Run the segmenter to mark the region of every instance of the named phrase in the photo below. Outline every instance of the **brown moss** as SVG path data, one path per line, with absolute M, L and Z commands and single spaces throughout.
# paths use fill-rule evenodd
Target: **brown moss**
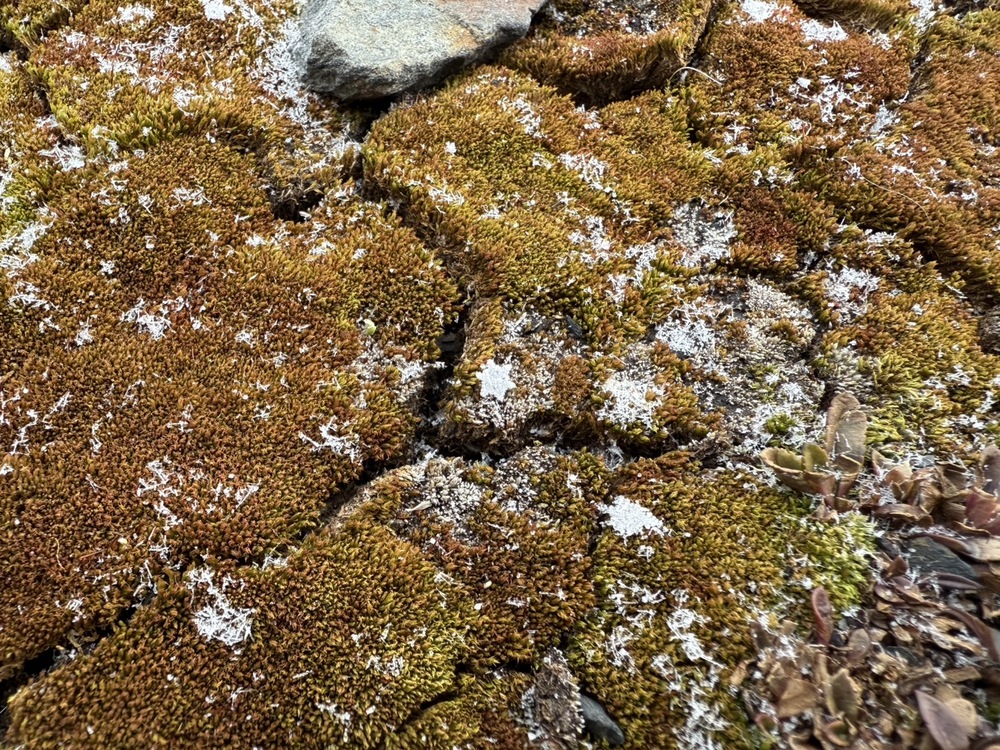
M 686 283 L 694 271 L 680 266 L 681 251 L 661 222 L 704 186 L 710 165 L 687 141 L 684 116 L 676 101 L 656 93 L 598 115 L 578 110 L 566 99 L 508 70 L 487 68 L 454 81 L 443 93 L 394 111 L 376 123 L 368 139 L 364 156 L 370 181 L 407 202 L 409 216 L 427 233 L 441 238 L 443 260 L 478 299 L 471 312 L 466 347 L 446 399 L 449 439 L 508 450 L 525 444 L 529 434 L 550 435 L 565 429 L 584 437 L 594 430 L 635 443 L 682 442 L 708 433 L 713 417 L 701 415 L 688 384 L 690 369 L 651 347 L 637 347 L 624 358 L 624 346 L 639 340 L 681 302 L 696 295 L 696 285 Z M 590 366 L 590 388 L 579 391 L 576 412 L 556 414 L 553 387 L 562 360 L 575 355 Z M 621 378 L 639 377 L 655 402 L 634 418 L 610 411 L 616 398 L 623 413 L 633 411 L 622 399 L 642 400 L 606 385 L 622 369 Z M 611 129 L 607 138 L 599 137 L 605 117 Z M 632 125 L 645 120 L 647 130 L 633 133 Z M 455 113 L 477 113 L 471 122 Z M 646 164 L 643 154 L 658 154 Z
M 708 21 L 711 3 L 704 0 L 653 0 L 649 2 L 595 2 L 591 0 L 555 0 L 527 39 L 516 45 L 501 58 L 502 63 L 532 76 L 542 83 L 582 97 L 594 104 L 621 98 L 642 90 L 663 86 L 689 60 Z
M 414 427 L 420 379 L 437 352 L 434 343 L 452 316 L 456 292 L 430 254 L 397 221 L 384 219 L 381 207 L 350 200 L 317 208 L 313 225 L 274 222 L 251 158 L 205 140 L 178 139 L 106 168 L 79 190 L 65 196 L 51 225 L 31 250 L 37 257 L 10 277 L 0 307 L 18 323 L 5 336 L 0 443 L 8 447 L 0 474 L 5 576 L 37 585 L 6 588 L 0 598 L 4 619 L 15 623 L 0 634 L 4 673 L 75 632 L 104 625 L 148 590 L 159 571 L 203 558 L 258 560 L 269 550 L 287 545 L 316 522 L 330 493 L 359 477 L 366 461 L 386 461 L 405 452 Z M 363 334 L 363 319 L 372 319 L 377 335 Z M 371 279 L 381 279 L 384 294 L 370 292 Z
M 378 527 L 352 523 L 337 533 L 316 535 L 286 561 L 266 568 L 200 568 L 163 586 L 153 604 L 140 610 L 128 627 L 119 629 L 94 649 L 34 683 L 11 699 L 11 741 L 39 748 L 78 745 L 268 746 L 327 747 L 340 744 L 373 749 L 423 704 L 456 687 L 455 670 L 467 650 L 466 633 L 474 614 L 471 601 L 423 560 L 414 548 Z

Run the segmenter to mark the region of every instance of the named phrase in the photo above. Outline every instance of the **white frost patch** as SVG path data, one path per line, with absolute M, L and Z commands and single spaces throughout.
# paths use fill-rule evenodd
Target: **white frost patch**
M 723 368 L 718 356 L 718 333 L 703 316 L 707 312 L 714 312 L 709 305 L 699 301 L 698 305 L 687 303 L 676 312 L 679 317 L 660 324 L 656 330 L 656 339 L 668 345 L 673 352 L 686 359 L 693 359 L 705 369 L 722 373 Z
M 118 24 L 126 24 L 131 23 L 140 18 L 146 21 L 152 20 L 155 16 L 153 9 L 147 6 L 138 4 L 134 4 L 121 7 L 112 22 Z
M 74 144 L 64 145 L 60 144 L 39 152 L 40 155 L 45 156 L 55 161 L 61 171 L 70 171 L 83 168 L 86 163 L 85 156 L 80 146 Z
M 606 163 L 590 155 L 563 153 L 558 158 L 561 164 L 578 175 L 580 179 L 596 190 L 604 192 L 610 190 L 602 184 L 607 168 Z
M 213 21 L 224 21 L 229 14 L 234 9 L 221 0 L 201 0 L 207 19 Z
M 654 382 L 655 372 L 650 363 L 648 367 L 629 368 L 615 372 L 602 386 L 612 397 L 602 405 L 598 412 L 598 418 L 624 428 L 636 424 L 640 424 L 651 429 L 654 425 L 655 413 L 664 394 L 663 390 Z
M 491 398 L 498 402 L 503 402 L 508 392 L 516 387 L 510 376 L 512 364 L 500 364 L 491 358 L 480 369 L 476 376 L 480 383 L 480 395 L 485 398 Z
M 814 19 L 809 19 L 801 22 L 800 26 L 807 41 L 834 42 L 844 41 L 848 39 L 848 35 L 844 29 L 835 21 L 831 26 Z
M 691 661 L 706 661 L 715 663 L 704 649 L 700 641 L 690 629 L 695 625 L 707 622 L 707 618 L 689 609 L 683 608 L 678 608 L 671 613 L 667 619 L 667 625 L 672 635 L 672 639 L 679 642 L 687 658 Z
M 535 111 L 531 104 L 523 96 L 519 96 L 515 99 L 511 100 L 506 96 L 498 102 L 499 106 L 506 112 L 515 111 L 515 119 L 523 126 L 526 133 L 530 136 L 537 138 L 543 137 L 541 130 L 542 119 Z
M 192 592 L 199 586 L 206 586 L 208 595 L 213 601 L 195 612 L 194 621 L 199 633 L 209 640 L 220 640 L 227 646 L 232 647 L 247 640 L 251 635 L 253 608 L 241 608 L 233 606 L 225 594 L 226 588 L 234 583 L 229 577 L 224 578 L 220 589 L 214 582 L 214 571 L 207 568 L 195 569 L 190 575 L 188 587 Z
M 609 253 L 612 244 L 605 231 L 602 217 L 596 216 L 587 216 L 582 219 L 587 234 L 580 232 L 574 232 L 569 235 L 569 240 L 577 245 L 588 247 L 592 252 L 588 255 L 581 258 L 587 265 L 591 266 L 600 261 L 607 261 L 610 257 Z
M 609 515 L 609 524 L 619 536 L 625 539 L 642 534 L 647 531 L 659 535 L 664 535 L 666 530 L 661 520 L 645 507 L 634 502 L 619 494 L 611 505 L 603 505 L 602 510 Z
M 132 323 L 156 341 L 163 339 L 168 331 L 172 326 L 168 316 L 170 312 L 177 312 L 185 307 L 185 301 L 181 298 L 166 300 L 159 305 L 159 315 L 146 311 L 146 303 L 144 299 L 140 298 L 134 307 L 122 314 L 120 321 L 128 323 Z
M 879 278 L 859 269 L 847 267 L 829 275 L 826 280 L 825 287 L 826 295 L 831 305 L 851 321 L 864 314 L 868 308 L 868 297 L 879 288 L 880 282 Z
M 914 18 L 914 24 L 921 33 L 928 28 L 938 13 L 939 7 L 935 0 L 910 0 L 910 6 L 916 10 L 917 12 Z
M 346 455 L 353 462 L 358 464 L 361 460 L 360 442 L 357 436 L 352 434 L 344 435 L 339 435 L 338 432 L 345 427 L 337 424 L 336 418 L 332 418 L 325 424 L 320 426 L 320 436 L 318 440 L 311 438 L 303 432 L 298 433 L 299 439 L 312 446 L 312 452 L 318 452 L 325 449 L 339 455 Z
M 743 0 L 741 7 L 742 11 L 757 23 L 762 23 L 770 19 L 779 9 L 779 4 L 762 0 Z
M 702 216 L 702 208 L 697 202 L 680 205 L 674 213 L 672 226 L 675 239 L 685 250 L 681 263 L 685 267 L 696 268 L 715 262 L 729 255 L 729 243 L 737 234 L 731 213 L 717 211 L 711 219 L 707 219 Z
M 51 223 L 39 221 L 25 225 L 18 232 L 0 240 L 0 269 L 10 278 L 17 276 L 22 270 L 36 260 L 38 256 L 31 252 L 34 245 L 47 231 Z

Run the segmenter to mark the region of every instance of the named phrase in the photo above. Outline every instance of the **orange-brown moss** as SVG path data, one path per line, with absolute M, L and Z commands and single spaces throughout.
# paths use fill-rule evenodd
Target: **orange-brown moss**
M 536 655 L 553 646 L 584 614 L 594 602 L 589 573 L 588 541 L 594 528 L 593 498 L 600 495 L 608 476 L 600 461 L 589 455 L 559 456 L 544 448 L 522 452 L 492 469 L 455 460 L 432 459 L 424 464 L 400 470 L 372 486 L 359 502 L 359 515 L 388 524 L 397 534 L 416 545 L 444 574 L 459 582 L 474 600 L 479 617 L 470 634 L 470 661 L 479 668 L 491 668 L 510 662 L 532 662 Z
M 501 58 L 502 63 L 532 76 L 540 82 L 597 103 L 626 97 L 638 91 L 664 86 L 678 70 L 688 62 L 708 21 L 711 5 L 707 0 L 654 0 L 650 2 L 596 2 L 592 0 L 557 0 L 543 13 L 543 17 L 529 37 L 516 45 Z
M 452 318 L 456 292 L 432 256 L 379 206 L 348 199 L 316 208 L 312 224 L 274 222 L 252 159 L 221 144 L 186 138 L 170 141 L 107 167 L 81 189 L 65 194 L 50 226 L 31 248 L 35 258 L 6 278 L 0 308 L 17 324 L 4 331 L 1 442 L 5 449 L 0 476 L 5 577 L 37 583 L 0 593 L 0 610 L 11 624 L 0 635 L 4 673 L 74 632 L 105 624 L 148 589 L 158 571 L 204 558 L 259 560 L 268 550 L 287 545 L 316 522 L 330 493 L 360 476 L 366 461 L 386 461 L 405 452 L 415 424 L 416 393 L 445 324 Z M 371 319 L 377 333 L 364 333 L 363 319 Z M 368 288 L 373 278 L 383 284 L 379 294 Z
M 378 526 L 351 524 L 336 533 L 317 534 L 286 560 L 265 568 L 199 568 L 164 585 L 153 603 L 97 646 L 18 693 L 11 701 L 11 741 L 35 747 L 156 745 L 214 747 L 380 747 L 388 735 L 422 705 L 458 686 L 455 671 L 467 651 L 466 634 L 474 615 L 471 600 L 436 571 L 409 545 Z

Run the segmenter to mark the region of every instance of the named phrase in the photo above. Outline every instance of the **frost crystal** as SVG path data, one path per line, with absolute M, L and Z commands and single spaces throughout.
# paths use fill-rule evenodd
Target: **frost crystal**
M 622 496 L 617 496 L 612 504 L 603 506 L 602 510 L 610 516 L 609 524 L 622 538 L 626 539 L 649 531 L 658 535 L 664 535 L 665 528 L 662 522 L 648 509 Z
M 510 376 L 512 364 L 498 364 L 492 358 L 485 363 L 476 376 L 480 383 L 480 395 L 485 398 L 491 398 L 499 402 L 505 401 L 507 392 L 516 387 Z
M 233 9 L 231 6 L 227 5 L 221 0 L 201 0 L 207 19 L 214 21 L 224 21 L 228 15 Z
M 741 9 L 757 23 L 762 23 L 768 20 L 777 12 L 779 8 L 778 4 L 761 0 L 744 0 L 741 5 Z
M 206 568 L 193 571 L 190 576 L 189 588 L 194 591 L 195 587 L 202 585 L 207 587 L 207 594 L 213 601 L 195 612 L 194 621 L 199 633 L 209 640 L 220 640 L 227 646 L 232 647 L 247 640 L 251 634 L 253 608 L 235 608 L 225 595 L 225 588 L 233 583 L 228 577 L 223 580 L 221 589 L 214 584 L 214 571 Z

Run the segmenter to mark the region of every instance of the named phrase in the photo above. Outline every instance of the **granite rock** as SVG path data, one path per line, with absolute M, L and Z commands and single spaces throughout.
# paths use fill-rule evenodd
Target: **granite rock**
M 306 85 L 316 91 L 331 94 L 345 100 L 374 99 L 425 87 L 469 64 L 482 60 L 497 48 L 523 37 L 528 31 L 533 15 L 545 4 L 545 0 L 415 0 L 376 0 L 372 2 L 355 0 L 311 0 L 302 13 L 297 53 Z

